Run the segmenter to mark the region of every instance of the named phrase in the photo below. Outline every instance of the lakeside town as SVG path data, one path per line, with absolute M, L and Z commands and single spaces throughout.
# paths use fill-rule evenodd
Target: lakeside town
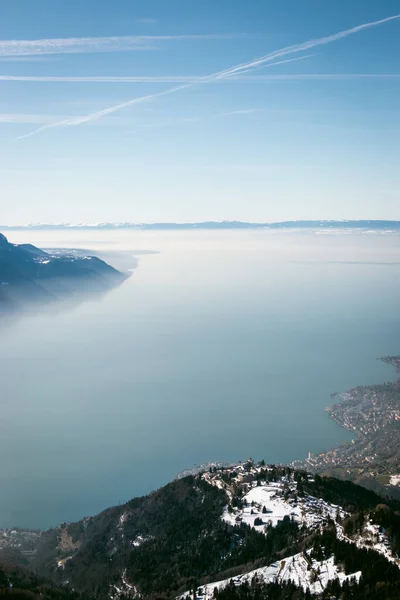
M 294 466 L 314 472 L 349 478 L 382 492 L 383 486 L 395 496 L 400 490 L 398 485 L 400 469 L 400 378 L 397 381 L 368 386 L 360 386 L 338 395 L 340 402 L 326 409 L 329 415 L 334 421 L 348 430 L 354 432 L 356 437 L 350 442 L 317 455 L 310 455 L 305 461 L 294 461 Z M 388 356 L 378 359 L 395 367 L 396 371 L 400 373 L 400 356 Z
M 40 539 L 42 532 L 42 530 L 18 528 L 5 528 L 0 530 L 0 551 L 6 551 L 11 555 L 15 553 L 24 558 L 31 558 L 35 554 L 37 545 Z

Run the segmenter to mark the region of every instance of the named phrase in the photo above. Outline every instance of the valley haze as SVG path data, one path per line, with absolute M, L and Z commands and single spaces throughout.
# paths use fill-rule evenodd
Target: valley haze
M 346 230 L 319 227 L 313 230 L 271 230 L 263 228 L 237 230 L 69 229 L 25 229 L 7 231 L 8 241 L 53 249 L 83 248 L 124 271 L 119 257 L 137 264 L 132 277 L 106 295 L 94 297 L 79 305 L 56 313 L 46 310 L 1 328 L 0 377 L 2 384 L 2 422 L 0 426 L 0 460 L 3 492 L 0 499 L 1 526 L 48 527 L 63 521 L 73 521 L 158 487 L 192 465 L 213 461 L 234 462 L 244 456 L 266 457 L 269 462 L 289 462 L 322 452 L 351 439 L 352 435 L 327 418 L 324 408 L 335 401 L 329 393 L 395 379 L 392 368 L 375 357 L 398 354 L 399 325 L 397 299 L 400 295 L 399 235 L 396 231 Z M 29 500 L 22 491 L 29 488 Z M 11 452 L 13 465 L 6 459 Z

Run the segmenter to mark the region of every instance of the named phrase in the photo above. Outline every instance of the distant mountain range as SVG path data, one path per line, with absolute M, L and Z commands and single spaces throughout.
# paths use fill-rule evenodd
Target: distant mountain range
M 75 224 L 65 223 L 53 224 L 41 223 L 12 226 L 1 226 L 0 228 L 4 230 L 16 230 L 20 229 L 39 230 L 100 229 L 105 230 L 109 229 L 113 230 L 118 229 L 142 229 L 147 230 L 157 229 L 161 230 L 190 229 L 215 229 L 220 230 L 251 229 L 317 229 L 321 228 L 328 229 L 352 229 L 375 230 L 400 230 L 400 221 L 392 220 L 296 220 L 292 221 L 261 223 L 234 221 L 210 221 L 186 223 L 169 223 L 165 222 L 155 223 L 112 222 L 94 223 L 79 223 Z
M 0 314 L 6 312 L 17 312 L 29 305 L 35 304 L 40 305 L 57 300 L 63 300 L 73 296 L 81 296 L 105 291 L 123 282 L 126 276 L 95 256 L 81 256 L 76 253 L 63 253 L 51 254 L 29 244 L 16 245 L 9 243 L 6 237 L 0 233 Z

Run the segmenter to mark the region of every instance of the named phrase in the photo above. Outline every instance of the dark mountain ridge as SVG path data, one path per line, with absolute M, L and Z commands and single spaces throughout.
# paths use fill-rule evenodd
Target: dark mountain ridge
M 122 283 L 128 277 L 95 256 L 79 256 L 71 254 L 51 254 L 29 244 L 17 245 L 10 243 L 4 235 L 0 234 L 0 313 L 11 312 L 17 312 L 33 304 L 39 305 L 58 300 L 64 300 L 72 296 L 86 296 L 91 294 L 104 292 Z

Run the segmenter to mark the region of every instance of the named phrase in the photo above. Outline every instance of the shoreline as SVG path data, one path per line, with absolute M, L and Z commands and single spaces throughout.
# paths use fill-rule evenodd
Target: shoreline
M 350 480 L 385 494 L 391 493 L 400 499 L 400 486 L 394 486 L 390 484 L 400 472 L 400 400 L 400 378 L 394 381 L 357 387 L 336 395 L 341 400 L 325 409 L 331 419 L 337 424 L 353 434 L 354 439 L 316 455 L 310 454 L 307 459 L 291 461 L 290 466 Z M 386 356 L 376 359 L 394 366 L 396 373 L 400 373 L 400 356 Z

